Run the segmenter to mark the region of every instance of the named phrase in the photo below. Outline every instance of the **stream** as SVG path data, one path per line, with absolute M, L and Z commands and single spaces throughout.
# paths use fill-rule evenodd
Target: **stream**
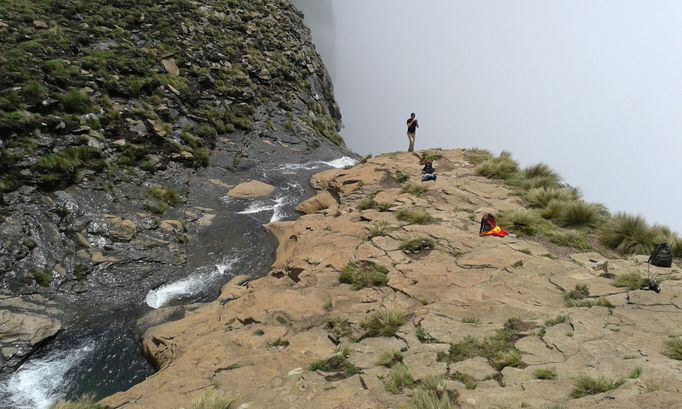
M 155 372 L 144 358 L 135 326 L 137 319 L 152 310 L 163 307 L 211 301 L 216 298 L 221 287 L 235 275 L 246 274 L 255 278 L 264 275 L 269 269 L 275 248 L 274 242 L 261 225 L 282 220 L 294 220 L 299 216 L 294 209 L 297 204 L 314 193 L 308 182 L 313 174 L 328 168 L 341 168 L 354 164 L 355 160 L 346 156 L 330 161 L 316 161 L 263 166 L 257 172 L 263 180 L 277 187 L 277 193 L 271 199 L 246 201 L 234 200 L 227 197 L 217 199 L 222 206 L 210 227 L 199 233 L 198 243 L 211 258 L 182 278 L 171 280 L 156 288 L 150 289 L 137 305 L 118 309 L 106 306 L 89 314 L 90 318 L 77 328 L 62 332 L 52 341 L 36 352 L 7 379 L 0 379 L 0 409 L 49 409 L 60 399 L 75 399 L 89 393 L 99 398 L 128 389 Z

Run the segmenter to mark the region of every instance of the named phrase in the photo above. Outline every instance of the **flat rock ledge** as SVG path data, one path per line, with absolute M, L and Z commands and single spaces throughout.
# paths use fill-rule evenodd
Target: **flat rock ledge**
M 296 221 L 279 222 L 266 226 L 279 243 L 272 269 L 265 277 L 251 281 L 241 275 L 224 286 L 218 300 L 184 313 L 184 318 L 147 329 L 144 338 L 144 351 L 160 371 L 127 391 L 108 397 L 102 402 L 116 409 L 178 409 L 206 391 L 220 389 L 235 400 L 234 408 L 386 409 L 409 408 L 417 388 L 437 377 L 443 380 L 438 393 L 450 395 L 455 408 L 514 408 L 621 409 L 682 407 L 682 362 L 664 355 L 666 339 L 682 335 L 682 275 L 679 268 L 650 270 L 664 278 L 661 293 L 613 287 L 613 280 L 602 275 L 604 267 L 614 276 L 630 272 L 647 273 L 648 266 L 637 259 L 609 259 L 607 268 L 597 253 L 559 252 L 520 238 L 478 237 L 478 221 L 482 213 L 523 207 L 518 195 L 499 183 L 478 176 L 459 150 L 437 152 L 443 156 L 435 164 L 439 179 L 422 185 L 428 189 L 418 197 L 404 192 L 393 177 L 399 169 L 414 183 L 421 183 L 419 160 L 407 153 L 375 157 L 350 169 L 326 171 L 313 177 L 312 183 L 321 193 L 299 209 L 307 214 Z M 339 282 L 342 270 L 376 265 L 383 266 L 387 284 L 362 288 Z M 568 307 L 563 296 L 577 284 L 584 284 L 615 307 Z M 573 399 L 576 378 L 583 374 L 623 382 L 613 390 Z M 404 314 L 393 332 L 373 332 L 372 316 L 379 311 Z M 397 220 L 400 210 L 425 209 L 435 221 L 424 226 Z M 404 364 L 415 382 L 400 388 L 390 387 L 391 365 Z M 419 252 L 404 252 L 400 247 L 412 238 L 430 238 L 433 248 Z M 500 340 L 504 339 L 504 354 L 489 355 Z

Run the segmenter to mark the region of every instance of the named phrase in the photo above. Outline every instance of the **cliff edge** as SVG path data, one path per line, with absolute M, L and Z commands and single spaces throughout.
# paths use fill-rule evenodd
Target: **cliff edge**
M 513 237 L 479 237 L 479 219 L 484 212 L 514 211 L 523 207 L 523 199 L 505 184 L 479 176 L 463 150 L 437 151 L 437 182 L 421 182 L 419 159 L 405 152 L 372 158 L 350 169 L 325 171 L 313 177 L 311 183 L 320 193 L 298 207 L 307 214 L 296 221 L 272 223 L 267 227 L 279 241 L 275 261 L 268 276 L 251 281 L 239 276 L 223 287 L 220 297 L 180 320 L 149 329 L 144 338 L 145 352 L 160 370 L 144 382 L 102 401 L 115 409 L 178 408 L 207 391 L 222 390 L 241 408 L 498 408 L 667 408 L 681 406 L 682 363 L 674 352 L 679 329 L 682 287 L 680 268 L 653 268 L 637 256 L 625 258 Z M 622 286 L 621 276 L 656 276 L 661 282 L 660 293 L 644 290 L 640 285 Z

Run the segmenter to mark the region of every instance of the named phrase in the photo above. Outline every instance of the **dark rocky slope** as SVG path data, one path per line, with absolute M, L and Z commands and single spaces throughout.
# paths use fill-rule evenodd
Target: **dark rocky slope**
M 231 185 L 256 177 L 288 190 L 287 177 L 267 172 L 283 164 L 336 158 L 347 152 L 338 134 L 340 116 L 328 75 L 312 45 L 310 35 L 299 12 L 287 1 L 141 0 L 0 0 L 0 166 L 0 373 L 13 370 L 39 346 L 58 332 L 103 321 L 123 308 L 130 314 L 141 305 L 147 291 L 226 255 L 230 249 L 258 247 L 258 254 L 242 266 L 252 272 L 265 271 L 273 246 L 258 229 L 259 223 L 239 223 L 227 216 L 228 208 L 220 199 Z

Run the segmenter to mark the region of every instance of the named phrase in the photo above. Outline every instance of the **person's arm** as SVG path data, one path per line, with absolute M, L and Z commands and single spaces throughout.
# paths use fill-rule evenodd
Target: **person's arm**
M 416 128 L 419 128 L 419 125 L 418 120 L 414 119 L 416 120 L 414 120 L 416 124 Z

